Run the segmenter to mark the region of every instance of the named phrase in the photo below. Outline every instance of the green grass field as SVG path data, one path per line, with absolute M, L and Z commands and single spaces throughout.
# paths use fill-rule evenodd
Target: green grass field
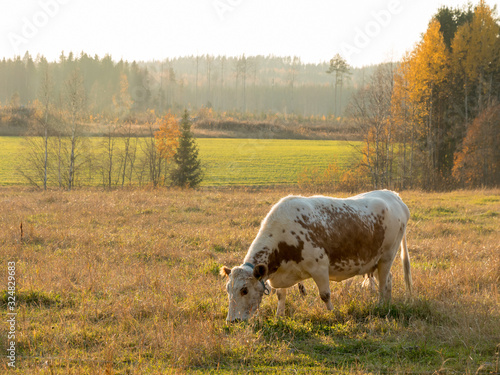
M 207 175 L 203 185 L 259 185 L 292 184 L 297 182 L 297 174 L 305 167 L 317 166 L 324 168 L 333 161 L 337 161 L 341 165 L 349 164 L 355 156 L 354 151 L 350 143 L 343 141 L 287 140 L 252 139 L 198 139 L 201 160 L 205 163 L 207 170 Z
M 325 167 L 334 160 L 340 165 L 348 165 L 358 158 L 352 145 L 360 142 L 301 140 L 245 139 L 225 139 L 199 138 L 198 142 L 201 160 L 205 168 L 206 174 L 201 186 L 242 185 L 264 185 L 295 184 L 297 180 L 297 175 L 303 168 L 312 166 Z M 27 182 L 17 171 L 22 168 L 24 154 L 23 147 L 24 140 L 20 137 L 0 137 L 0 185 L 8 185 L 27 184 Z M 89 143 L 92 150 L 98 150 L 101 138 L 91 138 Z M 96 178 L 91 185 L 98 185 L 100 179 Z
M 0 185 L 4 186 L 7 185 L 11 185 L 26 184 L 26 181 L 17 172 L 22 156 L 22 145 L 23 139 L 20 137 L 0 137 Z

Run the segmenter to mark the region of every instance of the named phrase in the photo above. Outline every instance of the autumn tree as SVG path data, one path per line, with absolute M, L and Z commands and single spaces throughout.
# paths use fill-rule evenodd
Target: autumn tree
M 453 8 L 446 6 L 440 7 L 434 17 L 438 21 L 440 25 L 440 32 L 442 33 L 444 42 L 449 52 L 451 52 L 452 46 L 452 42 L 459 27 L 471 21 L 474 13 L 470 3 L 462 8 Z
M 78 156 L 77 151 L 78 145 L 80 138 L 80 121 L 82 117 L 86 101 L 86 95 L 83 81 L 83 77 L 78 69 L 75 69 L 65 82 L 65 94 L 68 113 L 70 140 L 70 146 L 68 166 L 68 190 L 71 190 L 74 185 L 76 164 L 76 160 Z
M 237 87 L 238 83 L 238 79 L 241 77 L 243 88 L 242 86 L 243 92 L 243 105 L 242 110 L 245 114 L 247 111 L 247 103 L 246 96 L 247 92 L 246 87 L 247 78 L 247 74 L 249 66 L 249 62 L 244 53 L 236 62 L 235 71 L 236 69 L 236 96 L 238 93 Z
M 470 27 L 470 39 L 468 51 L 466 55 L 466 72 L 470 81 L 477 83 L 477 113 L 480 113 L 487 106 L 491 105 L 493 96 L 494 84 L 493 80 L 495 73 L 498 74 L 499 68 L 499 45 L 498 41 L 500 28 L 494 16 L 491 8 L 486 4 L 484 0 L 481 0 L 475 9 L 473 18 Z
M 391 120 L 393 125 L 394 137 L 394 141 L 398 143 L 399 147 L 396 147 L 397 164 L 399 169 L 400 184 L 400 188 L 404 189 L 411 186 L 413 182 L 413 165 L 416 142 L 416 110 L 418 106 L 412 93 L 409 74 L 412 69 L 411 65 L 412 63 L 411 54 L 407 53 L 403 58 L 394 71 L 393 83 L 393 89 L 391 99 Z
M 47 189 L 49 174 L 49 136 L 51 136 L 54 128 L 54 114 L 52 108 L 53 83 L 50 75 L 47 61 L 43 59 L 40 61 L 42 72 L 38 95 L 38 99 L 33 104 L 33 113 L 34 121 L 28 133 L 29 137 L 26 137 L 27 149 L 24 155 L 25 159 L 23 164 L 26 168 L 21 172 L 26 179 L 32 184 L 36 186 L 40 185 L 45 190 Z
M 167 163 L 171 161 L 176 152 L 179 143 L 178 139 L 180 135 L 179 125 L 177 120 L 174 115 L 169 113 L 161 118 L 157 119 L 157 123 L 159 130 L 154 133 L 155 143 L 156 141 L 156 147 L 158 151 L 159 157 L 167 162 Z
M 119 90 L 118 94 L 113 95 L 112 99 L 115 113 L 119 116 L 119 118 L 123 119 L 129 114 L 133 104 L 132 98 L 129 92 L 129 85 L 127 75 L 122 73 L 120 76 Z
M 393 164 L 394 144 L 391 117 L 391 101 L 393 86 L 393 78 L 392 65 L 388 64 L 380 66 L 370 79 L 368 85 L 359 89 L 353 96 L 350 102 L 347 112 L 351 117 L 356 125 L 359 133 L 363 135 L 363 146 L 360 151 L 363 157 L 361 163 L 365 170 L 368 171 L 372 181 L 372 185 L 375 189 L 391 186 L 393 178 Z
M 460 9 L 441 8 L 429 24 L 428 28 L 419 44 L 405 57 L 396 71 L 391 111 L 399 141 L 403 143 L 404 174 L 418 180 L 419 184 L 427 188 L 438 188 L 448 184 L 453 176 L 459 176 L 456 163 L 471 157 L 470 146 L 462 146 L 465 138 L 470 138 L 479 131 L 469 132 L 470 122 L 499 99 L 500 67 L 500 49 L 499 26 L 493 11 L 483 0 L 471 12 L 471 7 Z M 410 157 L 406 157 L 407 149 Z
M 422 171 L 422 177 L 426 186 L 437 186 L 439 177 L 451 169 L 453 152 L 449 153 L 446 149 L 448 145 L 447 134 L 447 124 L 444 117 L 446 108 L 447 91 L 446 82 L 449 70 L 448 52 L 445 45 L 443 36 L 440 31 L 440 23 L 434 19 L 430 23 L 428 28 L 414 54 L 416 72 L 414 86 L 421 105 L 419 109 L 420 121 L 418 131 L 421 153 L 419 153 Z
M 451 98 L 456 98 L 454 109 L 459 108 L 457 113 L 460 120 L 457 130 L 459 137 L 464 138 L 469 120 L 477 116 L 486 107 L 491 105 L 495 97 L 498 98 L 498 87 L 500 68 L 499 57 L 499 27 L 492 9 L 487 6 L 484 1 L 480 1 L 471 17 L 466 18 L 468 22 L 462 24 L 458 27 L 451 44 L 451 63 L 453 74 L 450 78 L 454 84 Z
M 28 131 L 24 140 L 24 150 L 21 156 L 22 161 L 19 167 L 19 172 L 26 180 L 29 184 L 46 190 L 49 182 L 50 152 L 49 134 L 50 136 L 49 124 L 53 124 L 52 114 L 46 115 L 43 104 L 36 99 L 32 106 L 34 110 L 32 116 L 34 120 Z
M 470 24 L 467 23 L 458 28 L 451 45 L 451 61 L 453 93 L 453 99 L 455 99 L 457 116 L 454 116 L 459 119 L 459 125 L 457 127 L 458 136 L 462 139 L 469 122 L 471 81 L 468 73 L 467 72 L 469 46 L 471 41 L 471 33 Z
M 211 96 L 212 94 L 211 86 L 212 80 L 212 73 L 214 62 L 214 57 L 211 55 L 207 55 L 206 58 L 206 69 L 207 89 L 207 95 L 206 100 L 207 106 L 211 106 L 212 100 L 213 100 Z
M 201 165 L 198 155 L 198 147 L 191 131 L 191 122 L 187 110 L 185 110 L 181 123 L 181 132 L 177 149 L 173 159 L 176 165 L 171 174 L 172 185 L 182 187 L 194 188 L 199 185 L 202 180 L 203 176 Z
M 102 139 L 102 145 L 101 149 L 102 151 L 99 159 L 102 173 L 102 180 L 103 186 L 112 187 L 116 173 L 116 169 L 115 161 L 117 154 L 117 144 L 121 138 L 118 138 L 118 132 L 122 125 L 117 117 L 113 119 L 101 119 L 101 121 L 105 122 L 105 130 Z
M 295 101 L 295 91 L 294 89 L 296 85 L 297 78 L 299 71 L 299 65 L 301 64 L 300 57 L 294 56 L 286 60 L 288 67 L 288 84 L 290 88 L 290 94 L 289 107 L 291 113 L 295 113 L 296 108 Z
M 410 126 L 414 132 L 416 146 L 413 150 L 412 165 L 414 177 L 419 179 L 420 184 L 429 188 L 436 187 L 441 183 L 442 178 L 450 174 L 451 170 L 454 149 L 450 148 L 450 125 L 446 117 L 449 92 L 448 80 L 449 74 L 449 55 L 437 20 L 433 19 L 419 44 L 409 53 L 396 73 L 392 112 L 396 117 L 394 122 L 399 129 L 399 134 L 408 134 L 400 129 Z
M 162 117 L 156 117 L 155 113 L 151 109 L 150 114 L 151 119 L 148 121 L 150 136 L 144 138 L 142 145 L 142 149 L 144 157 L 143 162 L 143 168 L 146 168 L 150 183 L 155 187 L 161 185 L 165 185 L 167 181 L 169 169 L 171 166 L 172 157 L 175 152 L 179 135 L 178 123 L 175 117 L 171 114 L 167 114 Z
M 466 136 L 464 140 L 462 149 L 456 155 L 453 170 L 453 176 L 464 185 L 469 187 L 488 186 L 498 186 L 500 183 L 500 103 L 487 108 L 473 122 L 469 128 Z
M 168 108 L 174 108 L 175 104 L 175 96 L 177 84 L 177 80 L 175 72 L 173 68 L 169 67 L 168 72 L 168 76 L 167 97 L 167 104 Z
M 329 69 L 325 72 L 328 74 L 332 74 L 334 78 L 334 104 L 333 113 L 337 116 L 342 114 L 342 92 L 344 80 L 346 76 L 350 75 L 350 67 L 347 62 L 340 54 L 336 54 L 330 61 Z M 338 104 L 337 102 L 337 89 L 340 85 L 340 99 Z M 336 105 L 339 104 L 339 106 Z
M 120 174 L 121 186 L 123 187 L 125 184 L 125 180 L 127 177 L 130 185 L 132 182 L 132 177 L 135 167 L 135 163 L 137 159 L 137 151 L 138 139 L 137 135 L 134 135 L 133 122 L 128 121 L 123 124 L 120 130 L 121 130 L 120 134 L 123 141 L 123 145 L 118 155 L 120 160 L 120 168 L 119 166 Z

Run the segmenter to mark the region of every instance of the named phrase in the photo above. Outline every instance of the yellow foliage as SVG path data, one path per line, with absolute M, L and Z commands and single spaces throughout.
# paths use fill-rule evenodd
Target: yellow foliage
M 112 100 L 114 105 L 117 110 L 122 111 L 128 111 L 131 107 L 133 105 L 133 101 L 129 93 L 129 85 L 127 77 L 125 74 L 121 74 L 120 79 L 119 86 L 120 84 L 120 90 L 118 96 L 113 94 Z
M 443 36 L 440 30 L 440 22 L 434 19 L 430 24 L 426 32 L 423 36 L 422 42 L 417 46 L 414 57 L 414 77 L 417 80 L 414 82 L 415 88 L 420 89 L 421 94 L 425 96 L 429 95 L 433 85 L 441 83 L 448 76 L 448 53 L 445 45 Z
M 500 28 L 493 16 L 491 8 L 482 0 L 475 9 L 474 16 L 470 28 L 470 43 L 468 44 L 467 63 L 466 67 L 470 78 L 475 79 L 479 78 L 482 73 L 489 73 L 488 70 L 497 69 L 492 62 L 496 60 L 498 52 L 498 45 L 497 40 Z
M 334 188 L 339 191 L 347 191 L 351 192 L 363 189 L 369 186 L 369 181 L 368 172 L 362 167 L 356 167 L 352 169 L 341 169 L 336 162 L 331 162 L 326 169 L 322 170 L 318 167 L 305 167 L 298 175 L 298 184 L 300 188 L 327 187 Z
M 155 126 L 160 129 L 154 133 L 155 138 L 156 146 L 161 158 L 168 160 L 174 156 L 178 146 L 178 139 L 180 135 L 179 125 L 177 119 L 171 114 L 166 114 L 164 117 L 156 119 Z
M 202 107 L 201 107 L 198 112 L 198 117 L 200 117 L 202 119 L 213 119 L 214 117 L 214 112 L 212 108 Z

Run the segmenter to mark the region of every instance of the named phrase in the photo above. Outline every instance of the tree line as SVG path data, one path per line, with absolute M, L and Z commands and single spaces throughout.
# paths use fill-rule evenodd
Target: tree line
M 360 88 L 352 97 L 347 112 L 364 135 L 364 146 L 359 149 L 364 158 L 359 167 L 359 174 L 368 176 L 372 187 L 426 188 L 431 189 L 484 186 L 498 186 L 500 178 L 500 28 L 495 11 L 481 0 L 476 7 L 456 8 L 442 7 L 432 19 L 421 39 L 414 49 L 408 52 L 400 63 L 380 66 L 364 87 Z
M 90 56 L 83 52 L 77 55 L 72 52 L 66 54 L 62 52 L 58 60 L 50 62 L 43 56 L 32 57 L 28 52 L 23 56 L 0 60 L 0 104 L 16 106 L 27 106 L 38 98 L 41 82 L 47 71 L 52 81 L 54 106 L 63 107 L 63 83 L 75 69 L 81 73 L 87 97 L 88 110 L 95 114 L 113 114 L 122 109 L 114 99 L 126 93 L 132 102 L 130 114 L 153 109 L 159 114 L 170 112 L 181 114 L 184 108 L 195 110 L 204 107 L 220 112 L 296 114 L 302 116 L 319 115 L 342 116 L 351 94 L 373 71 L 375 67 L 351 68 L 351 74 L 346 75 L 340 86 L 338 70 L 333 75 L 330 62 L 311 64 L 304 63 L 297 57 L 257 56 L 239 56 L 235 57 L 204 55 L 172 58 L 161 61 L 140 62 L 114 61 L 111 56 Z
M 322 176 L 301 175 L 304 181 L 341 181 L 346 190 L 356 184 L 366 187 L 415 188 L 438 189 L 453 187 L 497 186 L 500 181 L 500 28 L 495 11 L 482 0 L 476 7 L 440 8 L 432 19 L 418 44 L 397 63 L 388 63 L 365 69 L 352 69 L 339 54 L 328 63 L 304 64 L 296 57 L 281 58 L 272 56 L 233 57 L 195 56 L 145 63 L 114 62 L 110 56 L 92 58 L 83 53 L 79 56 L 61 54 L 59 61 L 50 63 L 42 56 L 33 61 L 30 55 L 0 62 L 0 95 L 6 102 L 0 114 L 0 122 L 16 124 L 27 117 L 33 119 L 30 132 L 44 142 L 27 150 L 39 150 L 30 158 L 45 175 L 36 177 L 45 187 L 49 178 L 60 186 L 70 187 L 85 175 L 74 171 L 99 171 L 103 185 L 110 186 L 136 182 L 156 185 L 167 182 L 167 158 L 159 157 L 158 140 L 154 137 L 169 113 L 181 113 L 181 106 L 196 108 L 195 113 L 223 113 L 228 108 L 242 115 L 264 111 L 271 113 L 332 113 L 344 116 L 345 122 L 363 136 L 363 145 L 358 148 L 363 160 L 346 171 L 333 163 L 327 171 L 308 171 Z M 82 135 L 84 126 L 96 123 L 105 142 L 106 158 L 92 158 L 88 141 Z M 139 121 L 150 131 L 147 137 L 138 138 L 134 129 Z
M 297 180 L 301 186 L 333 185 L 342 190 L 357 190 L 365 188 L 409 188 L 442 189 L 489 186 L 498 186 L 500 182 L 500 28 L 494 8 L 489 7 L 483 0 L 476 7 L 468 6 L 460 8 L 441 7 L 429 23 L 428 28 L 415 48 L 407 53 L 399 63 L 382 64 L 352 96 L 346 110 L 346 116 L 358 133 L 363 135 L 363 145 L 356 147 L 362 159 L 348 168 L 341 168 L 333 161 L 326 170 L 304 169 Z
M 35 126 L 31 130 L 31 136 L 25 137 L 25 149 L 20 158 L 19 173 L 32 185 L 46 190 L 50 185 L 69 190 L 77 186 L 101 186 L 109 188 L 129 186 L 175 186 L 185 188 L 193 188 L 199 185 L 203 178 L 203 168 L 198 155 L 198 147 L 191 131 L 192 121 L 186 109 L 180 121 L 170 113 L 159 117 L 153 110 L 149 111 L 147 122 L 149 136 L 141 137 L 134 133 L 131 122 L 123 122 L 118 120 L 108 121 L 101 137 L 85 137 L 81 132 L 81 104 L 84 100 L 78 75 L 66 82 L 67 98 L 67 110 L 63 113 L 51 113 L 48 105 L 37 105 Z M 64 121 L 55 121 L 54 116 L 64 116 Z

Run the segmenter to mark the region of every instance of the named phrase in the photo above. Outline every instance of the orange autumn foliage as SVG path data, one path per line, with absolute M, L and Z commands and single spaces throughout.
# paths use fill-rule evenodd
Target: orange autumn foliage
M 155 127 L 160 129 L 154 133 L 155 140 L 157 149 L 160 157 L 167 160 L 171 159 L 175 154 L 178 146 L 178 139 L 180 135 L 179 125 L 177 119 L 171 114 L 167 114 L 164 116 L 156 119 L 155 123 Z
M 500 103 L 488 108 L 479 115 L 470 126 L 464 140 L 462 150 L 456 153 L 453 171 L 453 176 L 459 181 L 470 187 L 486 185 L 496 185 L 500 184 Z

